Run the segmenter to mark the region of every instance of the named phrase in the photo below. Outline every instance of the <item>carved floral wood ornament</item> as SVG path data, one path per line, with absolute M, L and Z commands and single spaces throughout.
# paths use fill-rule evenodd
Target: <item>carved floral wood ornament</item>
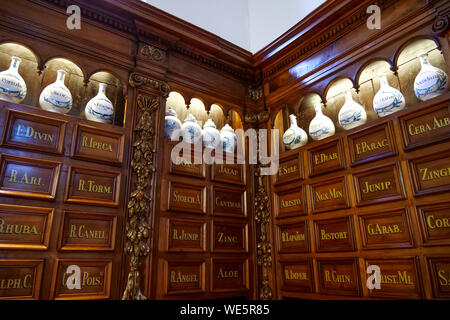
M 269 284 L 269 273 L 272 266 L 272 245 L 268 238 L 267 229 L 269 227 L 270 217 L 269 198 L 263 182 L 263 177 L 260 173 L 261 166 L 256 167 L 255 175 L 257 178 L 257 191 L 255 197 L 255 219 L 258 226 L 260 228 L 259 233 L 259 238 L 257 244 L 257 265 L 261 268 L 262 276 L 259 298 L 263 300 L 271 300 L 273 295 L 272 290 Z
M 163 97 L 169 94 L 170 90 L 170 86 L 166 83 L 162 81 L 156 80 L 154 79 L 138 73 L 133 72 L 130 76 L 129 79 L 129 84 L 133 87 L 143 86 L 147 86 L 162 93 Z
M 261 123 L 265 122 L 269 119 L 270 115 L 268 111 L 264 110 L 264 111 L 257 113 L 249 113 L 245 115 L 245 122 L 248 123 Z
M 123 294 L 122 300 L 142 300 L 146 299 L 140 289 L 140 274 L 139 270 L 140 262 L 140 257 L 146 257 L 150 250 L 149 243 L 150 227 L 148 223 L 151 208 L 150 185 L 151 176 L 155 170 L 153 162 L 153 137 L 154 133 L 152 113 L 159 107 L 159 98 L 139 95 L 137 101 L 141 116 L 134 130 L 136 134 L 135 141 L 133 145 L 133 155 L 131 163 L 132 172 L 136 180 L 136 185 L 135 190 L 131 192 L 128 204 L 128 213 L 129 217 L 126 227 L 126 232 L 127 240 L 125 246 L 125 250 L 130 257 L 129 271 L 126 288 Z
M 150 60 L 157 61 L 162 61 L 165 59 L 166 55 L 166 53 L 162 50 L 150 45 L 144 45 L 141 49 L 141 54 L 146 57 Z

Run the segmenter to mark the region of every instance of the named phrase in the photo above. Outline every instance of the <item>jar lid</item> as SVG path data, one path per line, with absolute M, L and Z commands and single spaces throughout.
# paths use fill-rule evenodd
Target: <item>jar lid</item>
M 196 122 L 196 120 L 195 115 L 194 117 L 191 113 L 185 118 L 184 122 Z
M 227 124 L 225 124 L 225 125 L 221 130 L 221 131 L 232 132 L 234 133 L 234 131 L 232 127 Z
M 213 120 L 209 118 L 205 123 L 204 125 L 204 129 L 206 127 L 216 128 L 216 126 Z
M 178 116 L 177 115 L 175 110 L 171 108 L 170 108 L 166 111 L 166 115 L 176 116 L 174 117 Z

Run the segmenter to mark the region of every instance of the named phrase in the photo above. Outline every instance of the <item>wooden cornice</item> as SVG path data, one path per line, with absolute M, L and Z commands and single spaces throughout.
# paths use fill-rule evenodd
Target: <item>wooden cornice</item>
M 303 57 L 326 46 L 364 23 L 369 15 L 366 11 L 368 6 L 374 4 L 379 6 L 383 10 L 397 2 L 399 0 L 380 0 L 376 1 L 370 0 L 357 1 L 353 0 L 329 0 L 279 38 L 257 53 L 254 58 L 254 66 L 262 70 L 262 78 L 265 79 L 298 62 Z
M 247 51 L 211 33 L 148 4 L 140 0 L 98 0 L 94 2 L 87 0 L 28 0 L 31 1 L 55 5 L 63 9 L 72 4 L 78 4 L 82 9 L 82 16 L 113 29 L 125 33 L 139 41 L 147 42 L 169 53 L 171 51 L 208 68 L 217 70 L 255 87 L 297 63 L 311 54 L 320 50 L 356 28 L 366 21 L 368 15 L 366 10 L 369 5 L 375 4 L 380 6 L 383 11 L 400 0 L 328 0 L 284 34 L 254 55 Z M 437 0 L 426 0 L 430 4 L 435 4 L 443 1 Z
M 431 25 L 434 18 L 433 8 L 422 2 L 421 5 L 416 8 L 403 17 L 392 24 L 387 26 L 381 31 L 351 47 L 347 47 L 327 61 L 323 61 L 320 66 L 315 68 L 301 76 L 285 84 L 281 87 L 265 95 L 266 102 L 271 111 L 282 108 L 282 105 L 293 105 L 298 102 L 299 96 L 307 90 L 307 92 L 315 92 L 322 96 L 323 101 L 326 101 L 324 94 L 326 87 L 322 81 L 326 78 L 338 74 L 344 69 L 356 64 L 359 67 L 353 68 L 351 72 L 347 70 L 345 76 L 353 81 L 357 77 L 357 73 L 364 64 L 360 61 L 362 57 L 366 57 L 366 61 L 379 58 L 379 52 L 386 46 L 393 43 L 401 43 L 402 39 L 408 39 L 409 35 L 414 34 L 415 30 L 426 25 Z M 391 50 L 389 55 L 384 56 L 393 62 L 397 51 Z M 358 83 L 354 81 L 355 88 L 359 90 Z
M 251 53 L 207 31 L 156 8 L 140 0 L 98 0 L 94 2 L 87 0 L 28 0 L 38 3 L 55 6 L 65 11 L 69 5 L 78 5 L 81 9 L 82 17 L 86 18 L 123 33 L 128 34 L 137 39 L 145 39 L 166 49 L 172 50 L 188 58 L 249 83 L 253 83 L 254 73 Z
M 262 68 L 265 64 L 262 62 L 269 62 L 282 55 L 302 40 L 298 38 L 305 34 L 310 30 L 334 14 L 348 2 L 352 0 L 328 0 L 321 5 L 295 25 L 283 34 L 274 40 L 256 53 L 254 55 L 254 65 Z M 285 46 L 284 49 L 280 49 L 281 46 Z M 288 45 L 289 41 L 293 42 Z M 297 39 L 293 40 L 290 39 Z
M 185 44 L 190 45 L 221 58 L 226 59 L 235 64 L 246 67 L 250 67 L 250 62 L 252 58 L 252 54 L 248 51 L 236 45 L 190 23 L 176 17 L 140 0 L 103 0 L 103 1 L 132 14 L 136 20 L 146 23 L 147 29 L 153 34 L 172 42 L 182 42 Z

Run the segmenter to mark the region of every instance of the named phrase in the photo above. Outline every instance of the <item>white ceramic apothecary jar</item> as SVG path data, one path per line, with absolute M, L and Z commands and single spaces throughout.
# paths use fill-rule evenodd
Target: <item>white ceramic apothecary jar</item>
M 227 124 L 225 124 L 220 133 L 221 137 L 222 145 L 223 150 L 226 152 L 233 153 L 236 147 L 237 142 L 237 138 L 232 127 Z
M 100 82 L 98 94 L 88 102 L 85 108 L 85 115 L 88 120 L 105 123 L 112 123 L 114 118 L 114 107 L 110 100 L 106 96 L 106 84 Z
M 405 108 L 406 104 L 405 99 L 402 93 L 398 90 L 390 86 L 387 79 L 386 75 L 379 75 L 380 84 L 380 88 L 374 97 L 373 102 L 373 107 L 375 111 L 379 117 L 383 117 L 399 111 Z
M 181 127 L 181 132 L 183 139 L 183 141 L 189 143 L 194 144 L 200 142 L 202 137 L 202 131 L 200 126 L 197 122 L 195 117 L 190 113 L 185 119 Z
M 345 92 L 345 103 L 341 108 L 338 115 L 339 123 L 346 131 L 364 124 L 367 120 L 367 114 L 363 106 L 362 106 L 353 100 L 350 89 Z
M 66 71 L 62 70 L 57 70 L 57 78 L 55 82 L 49 85 L 41 92 L 39 100 L 40 107 L 45 110 L 65 114 L 69 112 L 72 107 L 72 97 L 69 89 L 65 86 L 64 82 Z
M 221 138 L 220 133 L 216 128 L 216 126 L 212 119 L 208 119 L 205 123 L 203 127 L 202 133 L 203 145 L 208 148 L 212 148 L 214 149 L 220 146 Z
M 323 114 L 321 105 L 322 104 L 318 103 L 314 106 L 316 114 L 309 126 L 309 133 L 311 137 L 315 140 L 321 140 L 331 136 L 335 134 L 335 127 L 332 120 L 328 117 Z
M 290 120 L 290 128 L 286 130 L 283 136 L 283 142 L 287 149 L 295 149 L 300 147 L 304 145 L 308 142 L 308 137 L 306 133 L 302 128 L 298 127 L 296 117 L 293 113 L 289 116 Z
M 425 101 L 433 98 L 445 92 L 446 90 L 448 79 L 448 75 L 442 70 L 431 65 L 428 60 L 428 54 L 423 52 L 419 57 L 421 65 L 421 69 L 419 73 L 416 77 L 414 83 L 414 90 L 416 95 L 419 100 Z
M 178 141 L 180 137 L 181 131 L 181 121 L 178 119 L 177 114 L 175 110 L 171 108 L 170 108 L 166 111 L 165 120 L 165 137 L 170 139 L 174 141 Z
M 21 60 L 19 57 L 13 56 L 11 60 L 10 68 L 0 73 L 0 99 L 3 100 L 15 103 L 20 103 L 25 98 L 27 91 L 26 83 L 20 75 L 18 71 Z

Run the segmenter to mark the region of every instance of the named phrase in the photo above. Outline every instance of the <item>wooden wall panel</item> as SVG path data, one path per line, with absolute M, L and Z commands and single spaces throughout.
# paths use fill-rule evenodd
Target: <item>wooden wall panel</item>
M 128 158 L 123 156 L 130 144 L 127 130 L 116 126 L 93 123 L 73 117 L 53 113 L 30 107 L 0 101 L 0 120 L 3 140 L 0 150 L 2 184 L 0 194 L 0 240 L 2 268 L 0 278 L 5 285 L 1 290 L 1 299 L 119 299 L 120 293 L 119 281 L 122 272 L 124 211 L 126 182 L 127 170 Z M 119 138 L 120 143 L 116 145 L 116 153 L 123 162 L 111 161 L 107 154 L 95 153 L 93 158 L 73 156 L 73 145 L 82 145 L 82 136 L 76 128 L 93 128 L 92 124 L 98 127 L 99 133 L 107 132 Z M 67 278 L 76 271 L 69 266 L 79 267 L 81 288 L 68 289 Z M 95 135 L 95 140 L 103 145 L 112 143 L 109 136 Z M 83 175 L 70 183 L 75 172 Z
M 448 134 L 436 139 L 437 133 L 422 136 L 422 140 L 415 140 L 416 146 L 412 149 L 410 144 L 404 144 L 405 136 L 411 135 L 404 119 L 415 119 L 414 127 L 425 125 L 429 118 L 420 116 L 426 113 L 431 119 L 436 111 L 438 117 L 450 104 L 450 98 L 447 94 L 428 102 L 416 105 L 391 116 L 337 135 L 282 154 L 279 163 L 309 160 L 303 172 L 296 175 L 296 179 L 281 187 L 298 196 L 303 188 L 309 188 L 309 192 L 299 199 L 307 203 L 307 212 L 298 207 L 286 216 L 278 203 L 282 193 L 276 178 L 272 178 L 274 191 L 274 222 L 277 227 L 276 236 L 277 285 L 279 297 L 326 299 L 334 298 L 367 299 L 422 299 L 447 298 L 449 238 L 450 225 L 448 200 L 450 196 L 448 176 L 450 139 Z M 316 150 L 325 150 L 336 145 L 336 141 L 342 141 L 344 148 L 342 154 L 344 166 L 319 175 L 308 166 L 315 166 L 314 157 Z M 369 265 L 377 265 L 381 270 L 381 289 L 370 289 L 365 285 L 369 275 L 366 270 Z M 379 148 L 374 148 L 363 161 L 358 161 L 354 151 L 363 144 L 368 145 L 376 140 L 387 142 Z M 311 250 L 304 249 L 308 237 L 311 244 Z M 310 276 L 314 276 L 314 286 L 309 285 Z M 335 161 L 338 157 L 327 157 L 328 161 Z M 435 129 L 445 133 L 445 127 Z M 308 266 L 311 262 L 311 272 Z
M 419 102 L 413 95 L 411 78 L 396 66 L 399 50 L 404 48 L 407 38 L 424 37 L 436 42 L 447 61 L 440 66 L 450 71 L 448 32 L 434 22 L 448 11 L 445 1 L 393 0 L 379 2 L 383 12 L 383 30 L 368 30 L 365 23 L 368 0 L 327 1 L 315 13 L 255 56 L 213 35 L 162 12 L 139 0 L 105 0 L 101 7 L 86 0 L 76 0 L 83 9 L 83 28 L 75 32 L 66 28 L 66 3 L 48 0 L 6 2 L 0 10 L 0 42 L 13 41 L 32 48 L 36 61 L 25 61 L 30 92 L 23 106 L 0 101 L 0 249 L 0 299 L 120 299 L 127 284 L 129 256 L 123 254 L 124 242 L 134 236 L 126 230 L 126 220 L 133 221 L 127 206 L 137 185 L 131 166 L 135 143 L 143 129 L 151 131 L 150 146 L 145 146 L 156 171 L 148 176 L 149 215 L 144 223 L 150 234 L 147 253 L 140 260 L 140 289 L 145 298 L 156 299 L 243 297 L 368 299 L 372 298 L 431 299 L 450 298 L 449 225 L 449 93 L 428 102 Z M 404 85 L 409 109 L 377 121 L 370 107 L 369 124 L 344 133 L 339 127 L 336 136 L 281 154 L 278 173 L 270 178 L 268 191 L 271 219 L 264 249 L 272 245 L 273 264 L 266 268 L 269 290 L 261 294 L 263 278 L 256 262 L 259 231 L 255 230 L 255 190 L 254 168 L 248 165 L 172 164 L 169 154 L 173 144 L 163 138 L 165 98 L 170 90 L 183 92 L 187 102 L 197 96 L 207 105 L 220 104 L 226 117 L 231 109 L 237 112 L 244 127 L 273 128 L 272 116 L 287 105 L 297 113 L 304 93 L 317 91 L 324 101 L 331 81 L 340 76 L 352 79 L 364 102 L 371 106 L 369 87 L 358 83 L 362 65 L 383 56 Z M 77 105 L 68 117 L 43 111 L 37 107 L 41 86 L 49 83 L 53 69 L 44 66 L 54 56 L 67 58 L 79 65 L 81 74 L 71 80 Z M 101 69 L 110 71 L 122 86 L 114 99 L 124 98 L 116 125 L 97 124 L 80 118 L 87 98 L 82 95 L 93 92 L 92 75 Z M 155 96 L 159 107 L 144 122 L 151 127 L 137 129 L 141 96 Z M 380 292 L 367 289 L 365 267 L 377 263 L 385 271 Z M 85 281 L 79 292 L 67 290 L 65 270 L 72 264 L 79 265 Z M 297 33 L 301 35 L 286 46 L 277 47 Z M 334 101 L 329 101 L 332 114 L 338 112 Z M 298 120 L 304 125 L 311 113 Z
M 448 1 L 393 0 L 376 2 L 383 14 L 381 29 L 369 29 L 366 23 L 370 16 L 365 9 L 374 2 L 345 0 L 337 2 L 328 1 L 281 37 L 255 55 L 256 65 L 260 68 L 269 118 L 265 125 L 269 129 L 280 129 L 280 137 L 288 127 L 288 115 L 296 114 L 298 125 L 306 131 L 314 115 L 313 98 L 324 104 L 323 111 L 336 125 L 336 135 L 320 141 L 310 140 L 304 147 L 288 151 L 281 145 L 279 174 L 271 178 L 272 219 L 274 236 L 275 284 L 276 298 L 321 299 L 448 299 L 448 259 L 450 250 L 448 229 L 449 163 L 450 134 L 449 129 L 450 96 L 448 91 L 430 101 L 419 101 L 413 92 L 414 79 L 420 68 L 414 52 L 427 46 L 421 41 L 414 50 L 408 46 L 418 40 L 427 41 L 434 65 L 449 73 L 450 63 L 449 31 L 448 24 L 441 26 L 439 22 L 448 20 Z M 392 72 L 390 80 L 406 97 L 406 110 L 381 118 L 373 112 L 372 99 L 380 87 L 372 63 L 380 61 Z M 365 107 L 369 118 L 366 124 L 345 132 L 337 121 L 338 110 L 343 104 L 343 98 L 330 93 L 336 83 L 343 78 L 354 90 L 353 98 Z M 365 285 L 369 275 L 365 270 L 370 264 L 381 267 L 381 289 L 370 289 Z M 400 62 L 408 53 L 410 62 Z M 374 74 L 362 81 L 365 72 Z
M 160 202 L 155 211 L 155 226 L 159 226 L 153 239 L 155 250 L 151 253 L 155 263 L 155 268 L 152 274 L 153 294 L 156 299 L 177 299 L 186 298 L 205 299 L 227 297 L 253 297 L 254 276 L 253 272 L 255 263 L 253 223 L 250 219 L 252 210 L 247 205 L 251 185 L 243 185 L 242 181 L 251 181 L 242 165 L 225 164 L 221 165 L 192 164 L 193 158 L 179 165 L 169 164 L 172 150 L 177 143 L 164 138 L 162 162 L 168 164 L 163 167 L 161 174 Z

